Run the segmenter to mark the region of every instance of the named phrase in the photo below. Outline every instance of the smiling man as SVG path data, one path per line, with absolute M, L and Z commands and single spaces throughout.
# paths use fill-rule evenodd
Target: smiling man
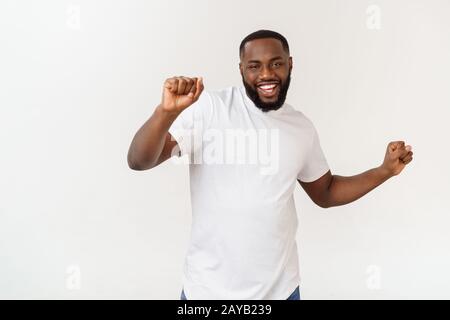
M 388 179 L 399 174 L 412 159 L 411 146 L 405 146 L 404 141 L 390 142 L 380 166 L 354 176 L 345 177 L 332 174 L 321 147 L 318 134 L 312 122 L 304 114 L 285 102 L 290 83 L 293 64 L 287 40 L 280 33 L 261 29 L 243 39 L 239 49 L 240 60 L 239 67 L 244 85 L 216 91 L 204 91 L 203 78 L 173 77 L 166 80 L 163 87 L 162 101 L 134 137 L 128 153 L 128 166 L 135 170 L 146 170 L 156 166 L 175 155 L 205 159 L 209 161 L 189 164 L 192 211 L 191 237 L 184 266 L 182 299 L 300 299 L 300 280 L 296 239 L 297 215 L 293 197 L 294 188 L 298 182 L 315 204 L 323 208 L 343 205 L 358 199 Z M 276 160 L 275 170 L 259 170 L 267 161 L 254 161 L 266 154 L 260 151 L 270 150 L 269 160 Z M 239 143 L 238 149 L 223 136 L 231 131 L 244 133 L 235 136 L 248 143 Z M 217 155 L 226 155 L 227 162 L 214 161 Z

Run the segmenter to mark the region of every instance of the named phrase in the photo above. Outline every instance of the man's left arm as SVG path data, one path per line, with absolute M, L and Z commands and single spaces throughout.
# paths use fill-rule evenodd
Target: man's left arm
M 307 183 L 299 180 L 299 182 L 305 191 L 314 202 L 321 207 L 326 208 L 348 204 L 360 198 L 390 178 L 399 174 L 412 160 L 413 153 L 410 146 L 405 146 L 404 141 L 396 141 L 388 144 L 385 156 L 383 163 L 379 167 L 368 170 L 358 175 L 346 177 L 337 175 L 332 175 L 330 171 L 316 181 Z

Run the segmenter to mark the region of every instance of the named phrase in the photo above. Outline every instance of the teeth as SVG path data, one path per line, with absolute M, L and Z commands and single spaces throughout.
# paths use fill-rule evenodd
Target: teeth
M 266 90 L 270 90 L 276 87 L 276 85 L 274 84 L 270 85 L 264 85 L 260 86 L 260 88 Z
M 269 84 L 267 85 L 263 85 L 259 86 L 260 89 L 267 93 L 271 94 L 274 90 L 277 85 L 278 84 Z

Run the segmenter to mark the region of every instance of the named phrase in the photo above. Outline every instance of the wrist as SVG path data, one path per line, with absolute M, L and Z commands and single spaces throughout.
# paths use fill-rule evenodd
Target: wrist
M 172 111 L 164 106 L 163 104 L 160 104 L 156 107 L 155 112 L 155 113 L 166 120 L 173 122 L 178 116 L 181 113 L 177 111 Z
M 390 170 L 382 165 L 381 164 L 378 168 L 377 166 L 377 170 L 382 177 L 387 180 L 388 179 L 394 176 L 395 175 L 391 173 Z

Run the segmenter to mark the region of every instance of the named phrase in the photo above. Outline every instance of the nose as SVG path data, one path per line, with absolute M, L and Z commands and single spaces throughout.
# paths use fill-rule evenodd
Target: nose
M 261 71 L 260 76 L 261 80 L 265 80 L 272 79 L 274 78 L 274 74 L 273 70 L 269 67 L 264 65 Z

